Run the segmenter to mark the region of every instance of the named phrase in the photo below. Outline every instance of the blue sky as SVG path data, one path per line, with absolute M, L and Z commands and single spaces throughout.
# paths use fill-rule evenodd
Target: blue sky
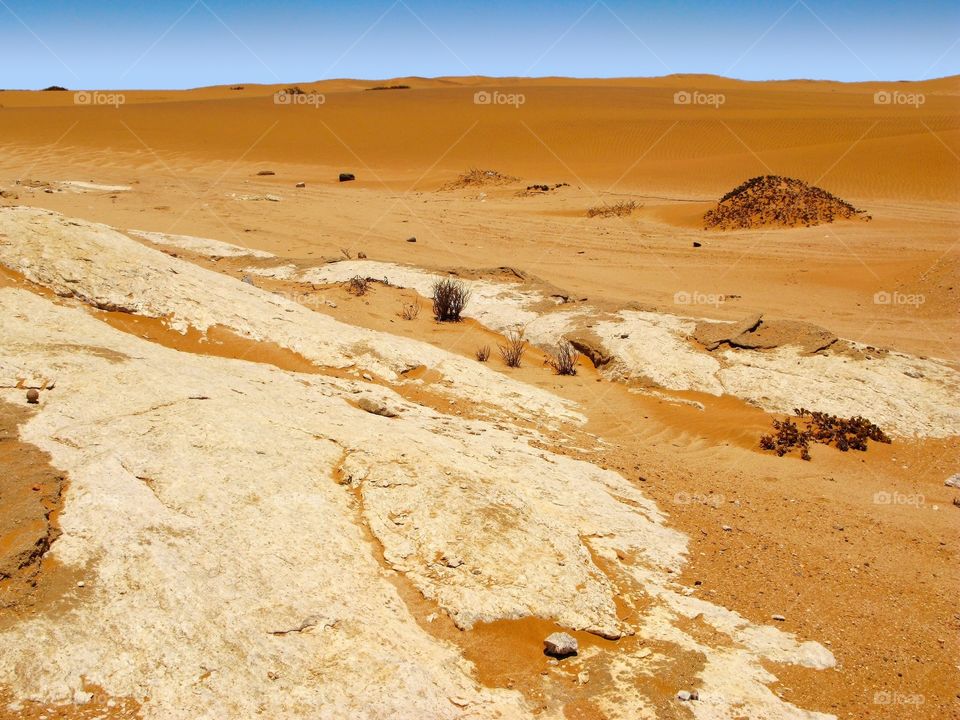
M 886 0 L 837 2 L 818 0 L 623 2 L 619 0 L 536 2 L 489 0 L 464 2 L 407 0 L 335 2 L 224 0 L 0 0 L 0 88 L 38 88 L 53 84 L 76 88 L 180 88 L 214 84 L 310 81 L 334 77 L 381 78 L 409 75 L 573 76 L 578 77 L 642 76 L 706 72 L 754 80 L 796 78 L 851 80 L 920 79 L 960 73 L 960 2 L 906 3 Z

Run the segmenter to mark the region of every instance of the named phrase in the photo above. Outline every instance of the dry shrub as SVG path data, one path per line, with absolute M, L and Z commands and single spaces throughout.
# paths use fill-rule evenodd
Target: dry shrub
M 461 314 L 469 299 L 470 292 L 462 281 L 453 279 L 442 279 L 436 281 L 433 286 L 433 313 L 437 321 L 444 322 L 460 322 Z
M 508 332 L 506 336 L 506 342 L 502 345 L 498 345 L 499 351 L 505 363 L 508 367 L 519 368 L 521 364 L 521 360 L 526 347 L 526 343 L 523 330 L 518 328 Z
M 635 201 L 631 200 L 629 201 L 621 201 L 611 205 L 606 203 L 589 208 L 587 211 L 587 217 L 597 217 L 628 216 L 641 206 Z
M 347 287 L 348 291 L 355 295 L 360 296 L 365 295 L 369 289 L 369 279 L 359 275 L 356 275 L 347 282 Z
M 481 362 L 486 362 L 489 358 L 491 350 L 489 345 L 484 345 L 479 347 L 475 352 L 476 359 Z
M 401 300 L 401 309 L 400 316 L 405 320 L 411 321 L 416 319 L 419 315 L 421 307 L 419 300 L 420 299 L 414 298 L 409 302 Z
M 836 446 L 842 453 L 850 450 L 867 451 L 867 440 L 889 444 L 891 440 L 879 427 L 862 417 L 843 418 L 825 413 L 802 408 L 794 410 L 797 422 L 787 419 L 781 421 L 773 420 L 775 435 L 765 435 L 760 438 L 761 449 L 775 451 L 778 456 L 783 456 L 798 447 L 801 459 L 810 460 L 809 445 L 813 443 Z
M 577 374 L 577 363 L 580 357 L 580 353 L 576 350 L 570 342 L 563 340 L 558 343 L 556 352 L 548 358 L 548 362 L 554 369 L 558 375 L 567 375 L 572 376 Z

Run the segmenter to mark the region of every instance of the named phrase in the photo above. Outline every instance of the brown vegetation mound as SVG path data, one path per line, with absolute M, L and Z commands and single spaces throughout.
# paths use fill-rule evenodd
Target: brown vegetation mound
M 443 191 L 490 186 L 498 186 L 512 184 L 520 179 L 513 176 L 503 174 L 495 170 L 488 170 L 473 168 L 462 174 L 455 180 L 442 186 L 439 190 Z
M 704 216 L 704 229 L 749 229 L 768 226 L 790 227 L 809 226 L 862 216 L 864 212 L 819 187 L 812 186 L 799 179 L 770 175 L 751 178 L 721 198 L 716 208 L 707 211 Z
M 760 438 L 761 449 L 774 451 L 780 457 L 798 448 L 802 459 L 810 461 L 809 448 L 810 443 L 833 445 L 841 451 L 845 452 L 851 449 L 862 451 L 867 450 L 867 439 L 888 444 L 892 441 L 877 425 L 859 416 L 847 419 L 821 412 L 801 408 L 793 410 L 797 420 L 773 421 L 773 427 L 777 431 L 775 435 L 765 435 Z

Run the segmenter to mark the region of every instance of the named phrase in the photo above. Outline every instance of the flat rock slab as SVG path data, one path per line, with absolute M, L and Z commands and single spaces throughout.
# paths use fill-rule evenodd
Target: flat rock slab
M 729 340 L 731 346 L 747 349 L 772 349 L 789 345 L 800 347 L 804 352 L 813 353 L 828 347 L 837 340 L 837 336 L 822 327 L 806 322 L 790 320 L 762 320 L 754 329 L 735 336 Z
M 693 333 L 693 338 L 710 350 L 714 350 L 722 344 L 753 330 L 761 323 L 762 314 L 758 313 L 747 317 L 737 323 L 718 323 L 706 321 L 699 322 L 696 326 Z

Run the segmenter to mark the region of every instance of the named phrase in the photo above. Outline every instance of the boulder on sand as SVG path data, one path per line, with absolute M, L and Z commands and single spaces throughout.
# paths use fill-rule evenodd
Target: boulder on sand
M 544 640 L 545 650 L 544 652 L 548 655 L 559 658 L 565 658 L 578 653 L 578 641 L 572 636 L 566 633 L 557 632 L 550 635 Z

